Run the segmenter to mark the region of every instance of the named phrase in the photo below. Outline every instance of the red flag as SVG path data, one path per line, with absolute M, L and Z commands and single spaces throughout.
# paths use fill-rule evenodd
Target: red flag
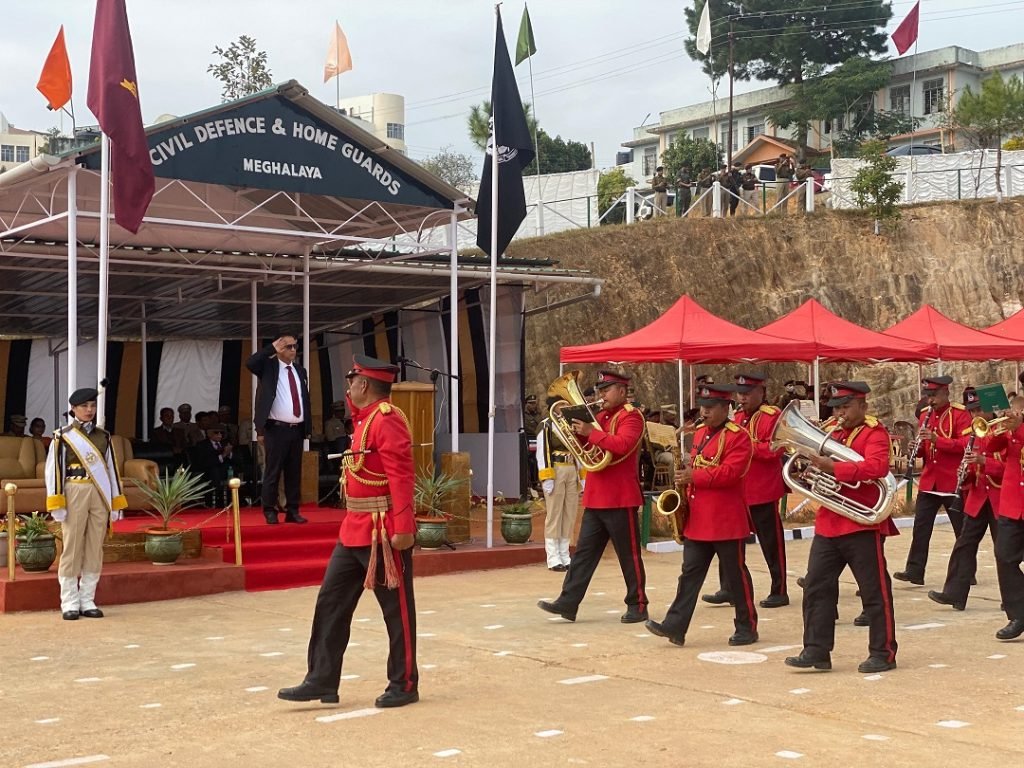
M 155 190 L 155 179 L 141 113 L 133 50 L 124 0 L 97 0 L 92 48 L 87 106 L 97 118 L 102 131 L 109 136 L 111 147 L 111 167 L 115 221 L 130 232 L 137 233 Z
M 65 43 L 63 26 L 61 26 L 45 62 L 36 88 L 46 97 L 50 110 L 57 110 L 64 106 L 70 99 L 72 94 L 72 73 Z
M 891 36 L 899 54 L 902 55 L 918 40 L 919 18 L 919 10 L 920 2 L 917 2 Z

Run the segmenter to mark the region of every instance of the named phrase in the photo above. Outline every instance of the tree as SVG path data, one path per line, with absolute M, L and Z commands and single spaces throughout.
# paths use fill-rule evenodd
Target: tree
M 212 53 L 219 57 L 220 61 L 209 65 L 207 71 L 222 83 L 222 101 L 229 101 L 260 92 L 274 85 L 272 75 L 267 66 L 267 52 L 257 50 L 255 38 L 243 35 L 226 49 L 216 45 Z
M 1024 150 L 1024 136 L 1014 136 L 1006 141 L 1003 145 L 1003 149 L 1007 151 L 1017 151 Z
M 456 152 L 452 146 L 445 146 L 435 155 L 427 158 L 421 163 L 422 167 L 434 174 L 453 186 L 464 191 L 469 186 L 477 180 L 475 160 L 467 155 Z
M 897 220 L 901 213 L 896 205 L 903 191 L 903 184 L 893 179 L 892 175 L 898 165 L 896 159 L 887 155 L 885 143 L 879 140 L 872 140 L 864 143 L 859 155 L 867 163 L 858 170 L 851 184 L 851 189 L 855 194 L 858 207 L 871 211 L 875 219 L 875 233 L 878 234 L 880 222 L 887 219 Z
M 490 120 L 492 111 L 491 102 L 486 100 L 480 104 L 472 106 L 470 112 L 467 124 L 470 138 L 481 151 L 486 151 L 487 145 L 490 135 Z M 527 102 L 523 102 L 523 108 L 531 137 L 535 134 L 537 127 L 537 122 L 532 113 L 532 106 Z
M 695 139 L 685 136 L 678 136 L 662 155 L 662 164 L 665 169 L 665 175 L 672 183 L 683 166 L 688 166 L 694 179 L 701 170 L 706 169 L 713 171 L 718 169 L 722 162 L 722 154 L 718 147 L 711 141 L 707 139 Z
M 622 168 L 616 168 L 600 174 L 597 187 L 598 197 L 598 208 L 599 216 L 603 216 L 626 191 L 631 186 L 636 186 L 637 182 L 632 177 L 628 176 Z M 619 205 L 600 221 L 604 224 L 618 224 L 623 222 L 625 218 L 625 205 Z
M 696 51 L 695 35 L 703 5 L 684 11 L 691 36 L 684 45 L 690 57 L 701 62 L 705 73 L 717 80 L 728 72 L 729 31 L 733 30 L 734 50 L 734 77 L 739 80 L 773 81 L 779 85 L 799 84 L 809 77 L 822 74 L 826 69 L 858 57 L 884 54 L 887 50 L 888 37 L 884 29 L 893 15 L 889 0 L 862 0 L 858 2 L 826 3 L 819 0 L 733 0 L 706 0 L 711 3 L 712 45 L 708 57 Z M 798 128 L 798 140 L 801 145 L 806 144 L 806 131 Z
M 1001 73 L 997 72 L 982 81 L 980 93 L 975 93 L 966 85 L 951 119 L 963 135 L 978 148 L 990 148 L 994 144 L 996 148 L 996 179 L 997 200 L 1002 199 L 1001 168 L 1003 138 L 1024 129 L 1024 84 L 1019 76 L 1014 76 L 1009 80 L 1004 80 Z
M 563 140 L 559 135 L 553 139 L 542 129 L 538 129 L 537 140 L 539 147 L 538 156 L 523 171 L 524 175 L 537 174 L 537 159 L 540 159 L 540 173 L 544 174 L 576 171 L 590 169 L 593 165 L 590 149 L 584 143 L 571 140 Z

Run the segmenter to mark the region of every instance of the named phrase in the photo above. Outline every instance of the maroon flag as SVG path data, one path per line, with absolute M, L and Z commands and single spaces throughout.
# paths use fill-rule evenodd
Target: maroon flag
M 920 2 L 917 2 L 891 36 L 899 54 L 902 55 L 918 40 Z
M 133 50 L 124 0 L 97 0 L 92 48 L 87 105 L 98 120 L 102 131 L 109 136 L 111 147 L 111 167 L 115 221 L 130 232 L 137 233 L 155 190 L 155 180 L 141 113 Z

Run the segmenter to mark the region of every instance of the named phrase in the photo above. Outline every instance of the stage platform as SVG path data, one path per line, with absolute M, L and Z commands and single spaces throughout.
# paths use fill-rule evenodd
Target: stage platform
M 215 516 L 216 510 L 191 510 L 178 518 L 184 528 L 199 528 L 202 539 L 202 555 L 198 558 L 182 558 L 174 565 L 156 566 L 146 562 L 106 562 L 97 595 L 97 604 L 106 605 L 163 600 L 240 590 L 253 591 L 276 590 L 319 585 L 335 545 L 344 510 L 305 504 L 300 510 L 307 524 L 285 523 L 283 514 L 278 525 L 267 525 L 260 508 L 241 509 L 243 567 L 234 566 L 234 542 L 231 519 L 227 514 Z M 545 563 L 541 518 L 535 527 L 534 541 L 523 545 L 506 545 L 495 525 L 493 549 L 485 548 L 485 523 L 476 520 L 471 527 L 471 541 L 436 550 L 414 549 L 414 572 L 416 577 Z M 31 610 L 56 610 L 60 605 L 55 563 L 46 574 L 29 574 L 18 568 L 15 583 L 8 582 L 6 567 L 0 574 L 0 613 Z M 134 533 L 153 525 L 151 517 L 133 515 L 115 524 L 115 534 Z

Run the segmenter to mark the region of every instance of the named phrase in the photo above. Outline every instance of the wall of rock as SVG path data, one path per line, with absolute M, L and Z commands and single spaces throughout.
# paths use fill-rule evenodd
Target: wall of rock
M 1024 303 L 1024 202 L 971 202 L 923 205 L 905 209 L 900 223 L 876 237 L 871 220 L 861 213 L 822 211 L 810 216 L 726 219 L 667 219 L 569 232 L 513 243 L 510 256 L 554 259 L 563 268 L 586 270 L 606 280 L 600 298 L 530 316 L 527 323 L 527 391 L 541 394 L 558 372 L 558 351 L 562 345 L 587 344 L 616 337 L 647 324 L 686 292 L 711 311 L 746 328 L 759 328 L 813 297 L 838 315 L 872 329 L 883 330 L 928 302 L 953 319 L 980 329 L 1009 316 Z M 875 391 L 872 408 L 883 418 L 906 418 L 917 398 L 917 365 L 885 364 L 872 366 L 822 365 L 822 380 L 843 377 L 867 379 Z M 656 406 L 676 401 L 677 373 L 675 365 L 633 365 L 639 400 Z M 1015 389 L 1016 363 L 949 363 L 943 368 L 958 379 L 954 386 L 1000 381 Z M 539 307 L 586 292 L 579 287 L 557 287 L 528 295 L 528 307 Z M 780 382 L 788 378 L 807 378 L 804 366 L 777 364 L 765 366 L 774 377 L 773 394 L 781 394 Z M 710 366 L 695 369 L 727 378 L 733 370 Z M 935 375 L 936 366 L 925 366 L 925 375 Z M 585 366 L 588 376 L 602 366 Z

